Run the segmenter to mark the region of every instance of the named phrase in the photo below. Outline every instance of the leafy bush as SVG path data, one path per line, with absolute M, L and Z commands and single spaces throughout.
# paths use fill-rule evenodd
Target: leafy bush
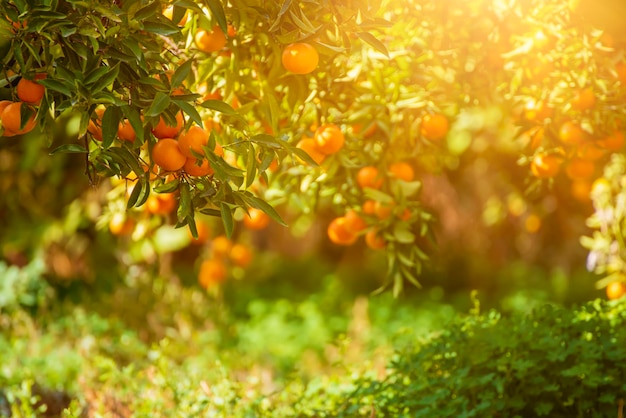
M 384 380 L 363 379 L 341 409 L 332 416 L 354 416 L 369 404 L 384 416 L 441 417 L 476 417 L 495 416 L 518 417 L 540 416 L 561 417 L 599 417 L 616 416 L 620 401 L 626 390 L 626 350 L 623 345 L 626 338 L 626 304 L 596 300 L 574 310 L 545 305 L 529 314 L 504 317 L 494 311 L 484 315 L 473 315 L 455 322 L 437 338 L 425 345 L 408 349 L 400 353 L 392 364 L 392 371 Z

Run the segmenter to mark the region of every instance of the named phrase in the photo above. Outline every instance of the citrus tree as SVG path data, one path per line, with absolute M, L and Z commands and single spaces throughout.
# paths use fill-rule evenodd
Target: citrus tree
M 1 93 L 2 145 L 42 136 L 55 157 L 67 153 L 81 155 L 84 175 L 93 186 L 110 177 L 107 208 L 100 220 L 113 234 L 138 236 L 157 218 L 173 213 L 176 227 L 188 227 L 194 242 L 205 243 L 208 235 L 200 216 L 220 217 L 227 239 L 211 240 L 211 258 L 200 264 L 200 283 L 207 287 L 227 276 L 218 254 L 230 254 L 235 264 L 246 266 L 251 256 L 248 249 L 228 242 L 239 222 L 256 231 L 272 222 L 284 225 L 282 209 L 305 215 L 329 210 L 333 213 L 326 230 L 331 243 L 349 247 L 362 237 L 370 250 L 386 252 L 387 282 L 399 294 L 406 282 L 416 284 L 434 246 L 433 217 L 421 200 L 422 176 L 455 170 L 473 143 L 511 142 L 527 168 L 528 188 L 544 194 L 554 182 L 570 181 L 575 196 L 587 198 L 592 181 L 611 154 L 623 150 L 625 73 L 619 32 L 587 12 L 585 2 L 514 0 L 431 1 L 409 0 L 292 2 L 240 1 L 92 1 L 12 0 L 0 3 Z M 75 134 L 60 138 L 52 128 L 70 119 L 76 121 Z

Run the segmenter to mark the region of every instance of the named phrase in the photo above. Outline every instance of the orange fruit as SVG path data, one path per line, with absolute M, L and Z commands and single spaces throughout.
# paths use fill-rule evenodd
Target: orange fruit
M 386 242 L 384 238 L 379 235 L 379 231 L 374 228 L 368 231 L 365 235 L 365 242 L 368 247 L 374 250 L 378 250 L 382 249 L 386 246 Z
M 176 140 L 171 138 L 165 138 L 158 141 L 154 146 L 152 150 L 152 161 L 161 168 L 166 171 L 178 171 L 186 164 L 187 159 L 180 149 Z
M 45 91 L 44 86 L 36 82 L 22 77 L 18 83 L 16 87 L 16 94 L 20 100 L 26 103 L 35 104 L 39 104 L 44 95 Z
M 160 139 L 167 138 L 175 138 L 179 134 L 183 127 L 185 122 L 182 112 L 177 112 L 175 116 L 176 125 L 171 125 L 165 121 L 165 119 L 161 116 L 159 121 L 157 125 L 152 129 L 152 132 L 156 138 Z
M 35 126 L 35 113 L 33 108 L 31 107 L 33 113 L 29 120 L 26 123 L 23 128 L 21 127 L 22 123 L 21 116 L 22 102 L 14 102 L 12 103 L 6 104 L 0 116 L 0 119 L 5 130 L 5 136 L 14 135 L 21 135 L 30 132 Z
M 202 155 L 206 154 L 202 148 L 207 145 L 209 141 L 209 133 L 201 127 L 193 125 L 186 132 L 182 132 L 177 140 L 181 151 L 187 158 L 195 157 L 194 153 Z
M 324 154 L 333 154 L 339 151 L 343 147 L 345 140 L 344 135 L 339 127 L 334 124 L 324 124 L 315 131 L 314 138 L 317 145 L 317 149 Z
M 540 178 L 550 178 L 554 177 L 559 173 L 562 162 L 562 158 L 558 155 L 541 152 L 536 154 L 531 161 L 531 171 L 534 176 Z
M 401 215 L 400 214 L 400 219 L 404 221 L 408 221 L 411 219 L 412 215 L 411 211 L 409 208 L 405 208 Z
M 606 289 L 606 293 L 609 300 L 614 300 L 622 298 L 626 292 L 626 285 L 622 282 L 618 281 L 610 282 Z
M 379 172 L 377 168 L 373 166 L 365 166 L 360 169 L 357 174 L 357 182 L 361 188 L 368 188 L 379 189 L 383 184 L 383 179 Z
M 222 49 L 226 46 L 227 40 L 225 35 L 219 25 L 215 25 L 211 31 L 201 28 L 198 29 L 194 37 L 195 43 L 199 50 L 208 53 L 216 52 Z
M 211 119 L 205 119 L 203 122 L 204 128 L 209 132 L 213 130 L 218 133 L 222 132 L 222 128 L 219 122 L 215 120 Z
M 375 215 L 380 219 L 378 220 L 384 220 L 389 218 L 390 217 L 395 206 L 395 203 L 383 203 L 379 201 L 375 201 L 374 211 Z
M 595 104 L 596 100 L 595 94 L 591 88 L 586 88 L 577 92 L 576 96 L 572 99 L 570 103 L 572 108 L 579 111 L 584 111 L 593 108 Z
M 224 258 L 228 256 L 232 247 L 232 243 L 225 235 L 221 235 L 214 238 L 211 242 L 211 253 L 213 257 L 220 258 Z
M 565 121 L 561 126 L 559 130 L 558 135 L 559 139 L 565 144 L 570 145 L 576 145 L 580 144 L 585 141 L 587 136 L 584 130 L 576 122 L 570 121 Z
M 579 158 L 590 161 L 596 161 L 602 158 L 606 154 L 605 150 L 599 147 L 593 142 L 586 142 L 577 147 L 576 154 Z
M 414 179 L 414 171 L 411 165 L 405 162 L 395 162 L 390 165 L 388 170 L 392 177 L 409 182 Z
M 188 229 L 188 234 L 192 244 L 197 245 L 201 245 L 205 243 L 209 240 L 210 236 L 210 229 L 208 225 L 204 222 L 198 221 L 200 222 L 196 222 L 196 228 L 198 235 L 198 239 L 194 238 L 192 234 L 190 229 Z
M 339 217 L 332 220 L 327 229 L 327 234 L 330 240 L 335 244 L 348 246 L 354 244 L 358 238 L 358 236 L 355 232 L 350 229 L 349 225 L 349 221 L 344 217 Z
M 365 130 L 363 130 L 363 124 L 355 124 L 352 126 L 352 130 L 353 134 L 357 135 L 361 134 L 363 138 L 369 138 L 375 134 L 378 128 L 378 124 L 374 121 L 367 126 Z
M 625 139 L 624 132 L 617 130 L 612 133 L 612 134 L 605 138 L 597 142 L 602 147 L 608 150 L 616 152 L 621 151 L 624 145 Z
M 210 175 L 214 173 L 214 171 L 210 165 L 208 159 L 203 158 L 200 165 L 198 165 L 198 160 L 193 157 L 189 157 L 184 164 L 183 168 L 188 175 L 199 177 Z
M 93 137 L 95 139 L 101 142 L 103 138 L 102 135 L 102 130 L 101 123 L 103 115 L 105 111 L 105 108 L 100 107 L 95 109 L 94 113 L 95 113 L 96 117 L 95 121 L 92 119 L 90 119 L 87 130 Z
M 157 215 L 164 215 L 172 212 L 176 207 L 176 199 L 174 193 L 160 193 L 156 194 L 151 194 L 148 198 L 146 202 L 146 209 L 149 213 Z
M 322 163 L 326 158 L 326 154 L 320 151 L 318 147 L 317 143 L 313 138 L 305 137 L 300 140 L 296 146 L 296 147 L 301 149 L 305 151 L 318 165 Z M 301 163 L 305 163 L 304 161 L 299 159 Z
M 571 193 L 574 198 L 582 202 L 589 202 L 592 185 L 590 181 L 585 179 L 577 179 L 572 182 L 571 187 Z
M 444 115 L 440 114 L 426 114 L 422 119 L 420 131 L 423 137 L 431 141 L 443 139 L 447 135 L 449 128 L 449 123 L 447 119 Z
M 5 108 L 14 102 L 7 100 L 3 100 L 1 101 L 0 102 L 0 122 L 1 120 L 1 116 Z M 4 127 L 3 128 L 3 136 L 12 136 L 16 135 L 16 133 L 9 130 Z
M 164 8 L 162 13 L 167 19 L 171 20 L 173 19 L 174 9 L 174 5 L 169 5 Z M 186 9 L 185 12 L 182 17 L 177 24 L 179 26 L 184 26 L 188 19 L 189 11 L 190 10 Z
M 129 235 L 133 232 L 135 225 L 134 221 L 123 213 L 114 213 L 109 222 L 109 229 L 112 234 L 118 236 Z
M 123 119 L 125 120 L 120 121 L 118 126 L 118 130 L 117 134 L 119 139 L 131 142 L 134 142 L 136 138 L 136 134 L 128 119 Z
M 312 72 L 317 68 L 319 61 L 319 55 L 316 49 L 311 45 L 307 43 L 293 43 L 285 47 L 282 54 L 282 65 L 286 70 L 295 74 L 307 74 Z
M 220 284 L 226 279 L 227 275 L 227 270 L 225 264 L 221 260 L 217 259 L 208 259 L 201 263 L 199 272 L 198 277 L 199 284 L 204 288 L 208 288 L 214 285 Z
M 363 203 L 362 207 L 363 213 L 370 215 L 375 215 L 376 211 L 376 201 L 372 200 L 367 200 Z
M 545 129 L 541 126 L 534 126 L 523 133 L 522 136 L 524 138 L 528 141 L 528 146 L 533 150 L 537 149 L 542 143 L 545 135 Z
M 238 243 L 233 245 L 230 251 L 230 259 L 234 265 L 245 268 L 250 264 L 253 258 L 253 254 L 249 247 L 240 243 Z
M 545 102 L 540 100 L 539 101 L 531 100 L 526 103 L 524 107 L 524 118 L 531 121 L 541 122 L 548 118 L 552 117 L 553 113 L 553 108 L 549 107 Z
M 595 169 L 594 163 L 591 161 L 578 158 L 574 158 L 567 165 L 565 170 L 568 177 L 572 179 L 588 179 L 594 175 Z
M 244 216 L 243 220 L 244 224 L 248 229 L 255 230 L 261 230 L 265 228 L 269 225 L 270 218 L 266 213 L 259 209 L 253 208 L 249 208 L 248 213 Z
M 229 38 L 231 38 L 235 37 L 237 32 L 236 31 L 235 27 L 231 24 L 228 24 L 227 27 L 227 34 Z
M 351 209 L 345 213 L 344 217 L 346 221 L 346 225 L 347 229 L 354 233 L 359 233 L 367 227 L 366 223 L 355 210 Z

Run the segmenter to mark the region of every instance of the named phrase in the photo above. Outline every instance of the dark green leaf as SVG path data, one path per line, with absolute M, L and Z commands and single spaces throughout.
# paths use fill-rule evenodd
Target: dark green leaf
M 207 3 L 211 12 L 212 16 L 217 20 L 218 24 L 224 33 L 227 33 L 227 21 L 225 13 L 221 1 L 215 0 L 207 0 Z
M 157 92 L 153 101 L 150 106 L 144 113 L 146 117 L 152 117 L 160 115 L 170 104 L 170 97 L 166 94 L 162 92 Z
M 190 185 L 186 182 L 180 184 L 179 190 L 180 194 L 180 202 L 177 213 L 179 219 L 185 219 L 192 216 L 193 208 L 192 204 L 191 197 Z
M 92 85 L 91 90 L 92 94 L 103 90 L 111 85 L 117 79 L 119 72 L 119 64 L 115 65 L 115 66 L 108 68 L 108 72 L 106 72 L 104 76 L 100 77 L 100 79 Z
M 226 114 L 231 115 L 236 114 L 236 111 L 228 104 L 222 101 L 218 100 L 207 100 L 200 104 L 203 107 L 220 112 Z
M 221 217 L 222 215 L 220 211 L 216 209 L 210 208 L 205 208 L 200 210 L 200 213 L 210 216 Z
M 234 223 L 233 219 L 232 210 L 230 206 L 225 202 L 221 202 L 220 209 L 223 224 L 224 224 L 225 231 L 227 238 L 231 239 L 234 228 Z
M 175 25 L 169 23 L 165 23 L 150 21 L 143 24 L 145 30 L 152 33 L 165 36 L 169 36 L 180 33 L 180 29 Z
M 188 115 L 192 120 L 195 123 L 199 126 L 203 125 L 202 119 L 200 115 L 194 106 L 188 102 L 182 100 L 176 99 L 172 99 L 172 103 L 173 102 L 182 109 L 184 113 Z M 174 96 L 177 97 L 179 96 Z
M 179 181 L 180 180 L 176 179 L 172 181 L 161 185 L 154 188 L 154 192 L 159 193 L 169 193 L 173 192 L 178 189 L 179 183 Z
M 108 106 L 105 111 L 102 118 L 102 144 L 104 148 L 109 148 L 113 142 L 117 135 L 119 124 L 122 117 L 122 113 L 121 109 L 115 106 Z
M 158 13 L 160 13 L 162 9 L 161 2 L 157 1 L 153 1 L 155 2 L 150 3 L 136 12 L 132 18 L 138 21 L 142 21 L 148 18 L 153 16 Z
M 77 144 L 64 144 L 60 146 L 51 151 L 50 154 L 51 155 L 58 153 L 86 153 L 87 151 L 84 146 Z
M 189 74 L 194 60 L 188 60 L 178 67 L 172 76 L 171 81 L 171 86 L 176 87 L 180 86 Z
M 42 85 L 51 91 L 55 91 L 65 95 L 66 96 L 71 97 L 72 93 L 72 86 L 68 86 L 67 84 L 57 80 L 51 79 L 45 78 L 47 79 L 38 80 L 38 83 Z

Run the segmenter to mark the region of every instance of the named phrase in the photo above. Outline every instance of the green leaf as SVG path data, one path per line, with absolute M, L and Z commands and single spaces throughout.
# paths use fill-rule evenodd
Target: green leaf
M 102 118 L 102 144 L 104 148 L 109 148 L 113 142 L 117 135 L 119 124 L 122 117 L 122 113 L 121 109 L 115 106 L 108 106 L 105 111 Z
M 160 35 L 165 36 L 169 36 L 180 33 L 180 28 L 172 23 L 165 23 L 150 21 L 144 22 L 143 26 L 146 31 Z
M 139 111 L 135 108 L 131 106 L 126 105 L 121 107 L 123 113 L 125 118 L 129 121 L 132 127 L 136 134 L 138 140 L 142 143 L 145 141 L 144 135 L 144 130 L 142 120 Z
M 363 189 L 363 191 L 365 195 L 368 199 L 370 199 L 384 203 L 390 204 L 394 202 L 394 198 L 391 196 L 379 190 L 367 187 Z
M 190 185 L 185 182 L 180 184 L 179 190 L 180 194 L 180 202 L 177 213 L 179 219 L 185 219 L 189 217 L 193 216 L 193 207 L 191 199 Z
M 396 241 L 405 244 L 412 244 L 415 240 L 415 235 L 409 231 L 407 223 L 395 223 L 393 231 L 393 235 Z
M 119 64 L 117 64 L 112 67 L 108 68 L 108 72 L 103 76 L 99 80 L 93 84 L 91 90 L 92 94 L 103 90 L 113 84 L 118 77 L 119 73 Z
M 257 143 L 262 144 L 269 147 L 279 149 L 279 148 L 283 148 L 283 144 L 271 135 L 267 134 L 259 134 L 250 138 L 250 141 Z
M 222 217 L 221 211 L 211 208 L 205 208 L 200 210 L 200 213 L 210 216 L 218 217 Z
M 390 57 L 387 49 L 383 43 L 372 35 L 371 33 L 367 32 L 357 32 L 356 35 L 362 40 L 367 43 L 375 49 L 383 54 L 388 58 Z
M 229 205 L 225 202 L 221 202 L 220 206 L 221 212 L 222 221 L 224 225 L 226 236 L 230 239 L 232 235 L 234 228 L 234 223 L 233 219 L 232 210 Z
M 67 85 L 67 84 L 57 80 L 46 78 L 47 79 L 38 80 L 38 83 L 42 85 L 51 91 L 55 91 L 69 97 L 73 96 L 72 95 L 72 87 Z
M 192 104 L 186 101 L 181 100 L 172 98 L 171 101 L 177 105 L 181 110 L 191 118 L 193 122 L 197 124 L 198 126 L 202 126 L 203 124 L 201 116 L 196 109 Z M 174 96 L 177 97 L 179 96 Z
M 161 2 L 157 1 L 153 1 L 155 2 L 150 3 L 146 6 L 140 9 L 131 17 L 137 21 L 141 21 L 160 13 L 162 9 Z
M 138 207 L 144 204 L 148 198 L 150 193 L 150 189 L 145 177 L 139 177 L 132 191 L 127 204 L 127 209 L 134 207 Z
M 97 67 L 91 71 L 85 76 L 84 81 L 85 85 L 88 85 L 94 83 L 107 74 L 109 70 L 109 68 L 105 66 L 99 66 L 101 67 Z M 63 78 L 67 79 L 67 75 Z
M 161 185 L 154 188 L 154 192 L 159 193 L 169 193 L 173 192 L 178 189 L 179 183 L 179 181 L 180 180 L 176 179 L 172 181 Z
M 222 30 L 226 34 L 227 32 L 227 21 L 225 13 L 221 1 L 215 0 L 206 0 L 212 15 L 215 19 Z
M 200 106 L 223 113 L 229 115 L 233 115 L 237 112 L 228 104 L 222 101 L 218 100 L 207 100 L 200 104 Z
M 278 213 L 268 202 L 253 195 L 249 192 L 238 192 L 237 194 L 251 207 L 262 210 L 264 212 L 274 220 L 283 226 L 288 226 L 283 220 Z
M 60 146 L 51 151 L 50 154 L 51 155 L 59 153 L 87 153 L 87 151 L 85 147 L 81 145 L 77 144 L 64 144 Z
M 177 68 L 171 78 L 171 84 L 174 88 L 180 86 L 189 74 L 194 60 L 189 59 Z
M 257 166 L 256 155 L 255 150 L 252 144 L 248 141 L 248 151 L 246 169 L 246 188 L 249 188 L 255 180 L 257 171 Z
M 307 153 L 303 149 L 295 147 L 289 147 L 289 152 L 296 155 L 298 157 L 303 160 L 307 163 L 313 166 L 318 166 L 317 162 Z
M 157 92 L 153 101 L 148 109 L 144 113 L 146 117 L 152 117 L 160 115 L 169 106 L 171 101 L 169 96 L 162 92 Z

